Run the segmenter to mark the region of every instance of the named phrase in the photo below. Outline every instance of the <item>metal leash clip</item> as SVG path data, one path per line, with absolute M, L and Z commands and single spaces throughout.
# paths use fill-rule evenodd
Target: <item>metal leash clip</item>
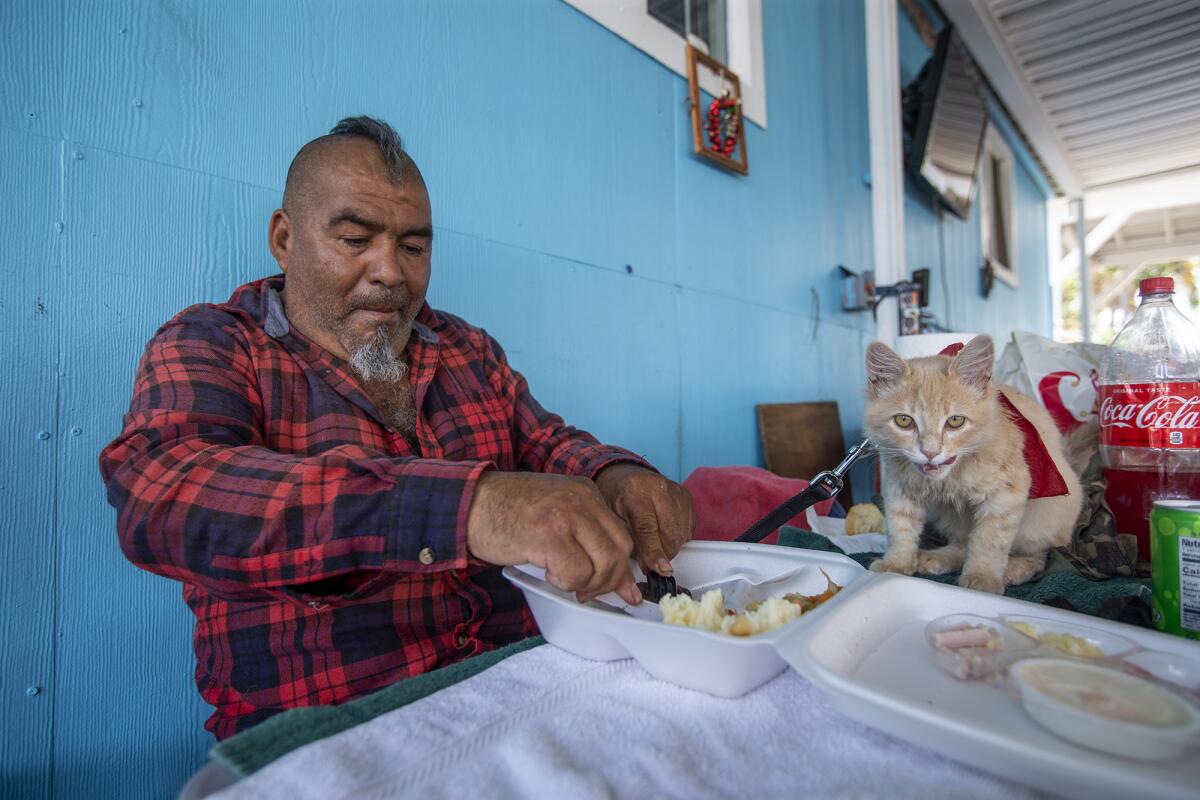
M 814 504 L 835 496 L 843 487 L 845 475 L 851 466 L 865 456 L 876 454 L 876 448 L 869 439 L 864 439 L 859 443 L 851 448 L 841 462 L 831 470 L 824 471 L 815 476 L 805 490 L 786 501 L 752 526 L 734 541 L 741 542 L 760 542 L 782 525 Z

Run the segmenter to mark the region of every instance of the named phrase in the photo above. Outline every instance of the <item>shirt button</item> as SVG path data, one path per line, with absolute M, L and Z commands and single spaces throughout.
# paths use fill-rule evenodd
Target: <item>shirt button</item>
M 435 559 L 434 553 L 430 547 L 424 547 L 419 552 L 418 558 L 421 563 L 425 565 L 429 565 L 433 563 Z
M 319 611 L 324 609 L 328 605 L 324 603 L 317 600 L 312 600 L 307 603 L 313 609 Z
M 456 644 L 458 648 L 463 649 L 469 646 L 470 642 L 470 637 L 465 634 L 461 634 L 456 639 Z

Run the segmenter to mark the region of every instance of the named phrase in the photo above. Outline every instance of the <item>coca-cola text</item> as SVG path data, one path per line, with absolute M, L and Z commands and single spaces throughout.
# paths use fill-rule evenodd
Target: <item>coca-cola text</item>
M 1117 446 L 1200 448 L 1200 382 L 1166 382 L 1160 383 L 1104 385 L 1100 387 L 1100 419 L 1102 444 Z

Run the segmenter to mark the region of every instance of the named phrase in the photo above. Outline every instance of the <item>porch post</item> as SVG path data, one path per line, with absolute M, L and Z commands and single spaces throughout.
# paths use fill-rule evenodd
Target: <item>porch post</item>
M 865 43 L 869 116 L 874 262 L 875 281 L 880 285 L 889 285 L 903 280 L 906 274 L 904 228 L 904 180 L 901 123 L 897 16 L 898 4 L 895 0 L 864 0 L 865 18 Z M 880 301 L 876 314 L 878 339 L 893 346 L 898 335 L 898 303 L 895 297 Z
M 1082 338 L 1085 343 L 1091 341 L 1091 300 L 1090 259 L 1086 245 L 1087 231 L 1084 194 L 1072 200 L 1076 214 L 1076 235 L 1078 240 L 1080 292 L 1081 326 Z

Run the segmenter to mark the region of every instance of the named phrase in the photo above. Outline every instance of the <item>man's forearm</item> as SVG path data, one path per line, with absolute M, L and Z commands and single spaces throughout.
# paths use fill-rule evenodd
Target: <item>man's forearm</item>
M 154 424 L 160 414 L 150 413 L 143 428 L 135 423 L 101 455 L 110 501 L 117 509 L 120 541 L 127 558 L 150 571 L 202 586 L 218 595 L 232 598 L 295 593 L 291 587 L 360 570 L 427 572 L 466 567 L 465 522 L 475 484 L 490 463 L 383 457 L 356 446 L 336 447 L 318 456 L 297 457 L 253 445 L 230 446 L 217 427 L 194 418 L 182 426 L 176 413 L 170 426 Z M 176 438 L 164 442 L 164 429 Z

